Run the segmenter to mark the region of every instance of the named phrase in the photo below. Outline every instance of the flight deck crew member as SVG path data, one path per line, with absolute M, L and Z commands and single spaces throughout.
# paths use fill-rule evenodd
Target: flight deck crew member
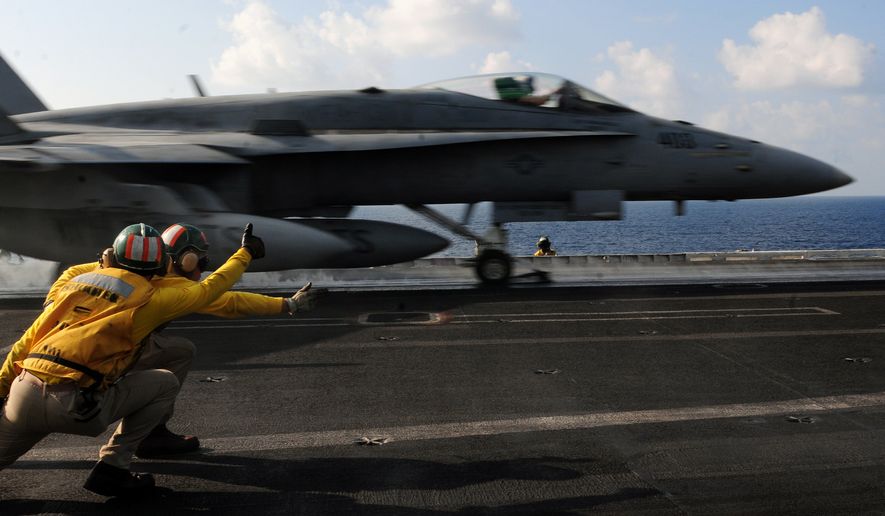
M 179 387 L 177 378 L 172 372 L 162 369 L 131 371 L 149 333 L 163 323 L 200 309 L 226 291 L 238 280 L 251 261 L 264 256 L 264 245 L 260 238 L 253 236 L 251 224 L 246 227 L 240 249 L 206 279 L 187 288 L 153 288 L 150 278 L 165 271 L 166 256 L 163 242 L 158 232 L 146 224 L 134 224 L 124 229 L 115 239 L 113 260 L 106 268 L 74 277 L 63 286 L 52 304 L 44 310 L 11 350 L 0 372 L 0 397 L 6 397 L 0 416 L 0 469 L 5 468 L 52 432 L 97 436 L 112 422 L 123 419 L 106 445 L 101 448 L 98 461 L 84 484 L 85 489 L 107 496 L 139 495 L 154 487 L 152 475 L 130 473 L 129 468 L 132 455 L 139 443 L 168 413 Z
M 534 256 L 556 256 L 556 251 L 551 248 L 551 242 L 547 236 L 541 236 L 537 243 L 538 250 L 534 253 Z
M 193 225 L 178 223 L 170 226 L 163 231 L 162 236 L 171 264 L 165 276 L 155 276 L 150 280 L 153 288 L 186 288 L 195 284 L 209 265 L 208 253 L 209 243 L 203 231 Z M 249 316 L 265 316 L 299 312 L 313 309 L 315 302 L 315 293 L 308 284 L 291 297 L 274 297 L 245 292 L 226 292 L 203 308 L 197 313 L 227 318 L 235 318 Z M 162 327 L 151 333 L 133 370 L 166 369 L 174 373 L 179 382 L 179 387 L 183 386 L 196 352 L 196 347 L 190 339 L 162 332 Z M 171 455 L 192 452 L 199 449 L 199 439 L 195 436 L 177 434 L 169 430 L 166 424 L 173 414 L 174 404 L 163 419 L 138 446 L 135 455 L 141 458 L 167 457 Z M 95 262 L 69 267 L 49 290 L 44 306 L 50 304 L 60 290 L 56 285 L 61 284 L 74 277 L 97 269 Z

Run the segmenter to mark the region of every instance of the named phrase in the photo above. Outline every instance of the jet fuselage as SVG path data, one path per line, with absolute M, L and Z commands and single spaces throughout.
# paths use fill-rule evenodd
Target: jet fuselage
M 344 215 L 354 205 L 477 203 L 560 203 L 572 221 L 619 217 L 622 200 L 730 200 L 800 195 L 835 188 L 852 181 L 847 175 L 815 159 L 752 140 L 647 116 L 565 81 L 538 106 L 439 88 L 382 91 L 377 89 L 179 99 L 27 113 L 7 118 L 7 128 L 0 127 L 0 167 L 6 186 L 0 193 L 0 213 L 27 214 L 35 229 L 49 219 L 59 226 L 72 213 L 94 221 L 144 218 L 144 213 L 176 222 L 219 214 L 257 215 L 270 218 Z M 440 243 L 428 237 L 409 252 L 358 262 L 362 264 L 390 263 L 439 249 Z M 338 233 L 350 242 L 366 238 L 367 225 L 357 231 L 349 221 Z M 21 236 L 10 230 L 0 231 L 0 247 L 22 246 Z M 300 225 L 308 239 L 320 238 L 309 225 Z M 401 249 L 421 240 L 402 236 Z M 330 261 L 348 266 L 340 254 Z M 82 239 L 92 245 L 95 232 Z M 290 268 L 306 265 L 287 261 Z M 222 233 L 235 234 L 230 225 Z M 328 222 L 320 232 L 329 234 Z

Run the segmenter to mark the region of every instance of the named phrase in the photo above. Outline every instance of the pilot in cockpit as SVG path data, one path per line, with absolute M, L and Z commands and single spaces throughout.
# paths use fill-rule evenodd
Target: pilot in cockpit
M 504 77 L 499 77 L 494 80 L 494 85 L 500 99 L 504 101 L 522 103 L 536 106 L 540 106 L 548 102 L 551 98 L 551 94 L 541 95 L 535 95 L 534 76 L 528 75 L 527 76 L 515 77 L 510 76 Z

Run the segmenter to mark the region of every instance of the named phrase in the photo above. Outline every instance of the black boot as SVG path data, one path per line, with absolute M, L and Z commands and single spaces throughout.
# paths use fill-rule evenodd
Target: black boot
M 103 462 L 99 461 L 93 468 L 83 487 L 92 492 L 105 496 L 111 497 L 115 496 L 124 497 L 141 496 L 152 491 L 155 485 L 153 475 L 146 473 L 133 473 L 128 470 L 109 465 Z
M 180 435 L 173 433 L 163 423 L 154 428 L 151 432 L 138 446 L 135 455 L 141 458 L 152 458 L 192 452 L 199 449 L 199 442 L 198 438 L 194 436 Z

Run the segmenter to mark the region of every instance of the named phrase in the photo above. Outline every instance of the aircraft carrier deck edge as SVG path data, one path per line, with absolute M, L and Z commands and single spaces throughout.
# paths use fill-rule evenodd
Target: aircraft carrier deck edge
M 719 283 L 860 281 L 885 279 L 885 249 L 858 249 L 853 250 L 738 251 L 726 252 L 654 254 L 580 255 L 548 257 L 514 257 L 512 286 L 545 282 L 556 286 L 704 284 Z M 382 289 L 471 288 L 479 284 L 472 270 L 472 258 L 425 258 L 388 266 L 353 269 L 313 269 L 260 273 L 246 273 L 236 289 L 262 291 L 286 291 L 312 281 L 315 287 L 346 290 Z M 59 272 L 57 263 L 25 259 L 18 262 L 0 264 L 0 297 L 41 297 Z

